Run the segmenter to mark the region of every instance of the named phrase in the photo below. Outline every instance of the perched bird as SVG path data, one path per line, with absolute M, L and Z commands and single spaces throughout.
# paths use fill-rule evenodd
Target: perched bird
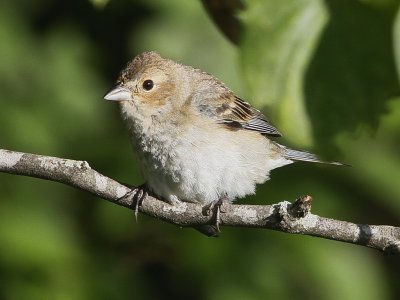
M 278 137 L 282 135 L 261 112 L 237 96 L 221 82 L 211 75 L 200 70 L 164 58 L 154 52 L 145 52 L 135 57 L 120 74 L 116 87 L 106 94 L 105 99 L 118 101 L 134 147 L 138 154 L 140 165 L 148 188 L 151 192 L 172 204 L 177 204 L 181 201 L 191 202 L 212 206 L 220 200 L 230 201 L 255 193 L 256 184 L 261 184 L 268 180 L 270 171 L 297 161 L 322 163 L 316 155 L 303 151 L 292 150 L 271 140 L 270 137 Z M 331 164 L 341 164 L 337 162 L 327 162 Z

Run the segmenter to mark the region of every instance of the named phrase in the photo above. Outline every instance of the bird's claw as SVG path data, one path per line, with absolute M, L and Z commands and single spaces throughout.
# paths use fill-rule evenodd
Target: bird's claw
M 224 210 L 222 208 L 223 204 L 229 200 L 225 197 L 223 197 L 213 202 L 212 202 L 204 207 L 204 210 L 207 215 L 212 215 L 210 214 L 214 213 L 215 222 L 215 226 L 218 232 L 220 232 L 220 228 L 219 226 L 221 223 L 221 213 L 224 213 Z
M 132 189 L 126 194 L 121 198 L 127 199 L 129 203 L 131 203 L 130 207 L 134 205 L 134 210 L 135 220 L 137 221 L 139 209 L 143 203 L 143 202 L 148 195 L 149 194 L 147 186 L 144 184 Z

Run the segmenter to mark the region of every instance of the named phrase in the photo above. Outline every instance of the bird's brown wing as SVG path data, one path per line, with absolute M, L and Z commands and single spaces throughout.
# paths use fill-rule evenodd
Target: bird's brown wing
M 254 108 L 248 103 L 237 97 L 232 93 L 226 93 L 226 94 L 212 100 L 208 103 L 199 107 L 200 111 L 215 118 L 217 122 L 225 125 L 231 129 L 242 129 L 256 131 L 268 136 L 280 137 L 281 133 L 276 129 L 260 111 Z

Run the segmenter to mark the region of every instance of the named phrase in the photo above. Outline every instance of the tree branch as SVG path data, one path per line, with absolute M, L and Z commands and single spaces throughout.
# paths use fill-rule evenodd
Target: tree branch
M 321 217 L 310 213 L 311 205 L 311 196 L 302 196 L 292 204 L 286 201 L 271 205 L 243 205 L 223 204 L 221 218 L 221 225 L 228 226 L 246 227 L 270 229 L 290 233 L 308 235 L 365 246 L 379 250 L 387 254 L 400 254 L 400 228 L 391 226 L 358 224 Z M 35 177 L 55 181 L 81 189 L 114 203 L 135 210 L 135 204 L 132 197 L 126 197 L 132 190 L 128 187 L 93 170 L 86 161 L 78 161 L 18 152 L 0 149 L 0 172 Z M 185 202 L 178 206 L 174 206 L 148 195 L 145 200 L 139 208 L 139 211 L 150 216 L 181 226 L 195 226 L 214 223 L 213 217 L 204 213 L 201 205 Z

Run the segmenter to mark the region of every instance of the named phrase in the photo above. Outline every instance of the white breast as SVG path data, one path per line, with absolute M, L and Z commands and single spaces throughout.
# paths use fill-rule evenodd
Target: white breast
M 176 135 L 171 132 L 160 133 L 158 137 L 153 136 L 151 140 L 146 139 L 139 148 L 139 154 L 144 175 L 150 188 L 158 195 L 171 202 L 178 200 L 206 204 L 225 196 L 231 200 L 255 193 L 255 186 L 268 180 L 269 171 L 292 162 L 281 157 L 277 151 L 277 146 L 267 139 L 256 132 L 244 131 L 231 131 L 211 122 L 208 126 L 192 124 Z

